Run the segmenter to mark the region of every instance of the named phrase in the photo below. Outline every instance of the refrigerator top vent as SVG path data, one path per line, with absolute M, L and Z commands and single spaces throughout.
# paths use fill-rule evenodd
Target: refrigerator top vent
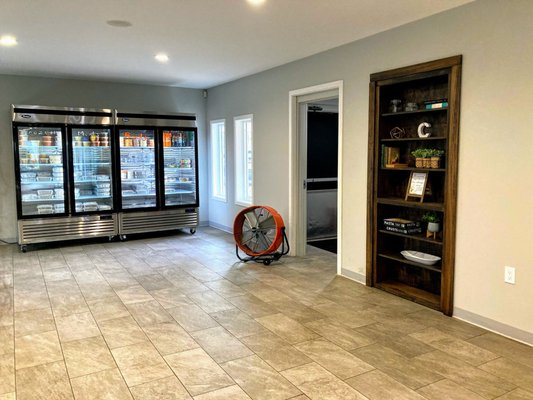
M 73 107 L 55 107 L 28 105 L 12 105 L 12 122 L 34 123 L 78 124 L 83 125 L 93 124 L 100 125 L 109 125 L 113 124 L 114 118 L 114 111 L 110 109 L 72 108 Z
M 166 113 L 144 112 L 123 112 L 116 110 L 116 119 L 115 124 L 119 126 L 155 126 L 162 127 L 185 128 L 196 128 L 196 115 L 191 113 Z

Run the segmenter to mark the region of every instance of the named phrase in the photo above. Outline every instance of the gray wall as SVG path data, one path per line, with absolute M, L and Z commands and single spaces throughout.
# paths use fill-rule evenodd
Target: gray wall
M 482 0 L 280 67 L 213 88 L 209 90 L 207 121 L 225 118 L 227 123 L 228 203 L 210 199 L 209 218 L 213 225 L 231 227 L 233 218 L 240 208 L 234 204 L 233 169 L 233 116 L 250 113 L 254 115 L 254 203 L 274 206 L 288 220 L 289 194 L 289 91 L 337 80 L 344 80 L 343 181 L 341 186 L 343 206 L 343 231 L 338 233 L 344 250 L 341 261 L 343 270 L 352 276 L 364 276 L 366 251 L 366 211 L 369 74 L 381 71 L 459 54 L 464 55 L 462 90 L 455 283 L 455 311 L 463 315 L 476 315 L 489 326 L 507 326 L 513 333 L 526 332 L 524 339 L 533 342 L 533 254 L 531 250 L 532 204 L 533 195 L 531 154 L 533 150 L 533 115 L 531 111 L 533 80 L 533 0 Z M 504 264 L 517 267 L 517 284 L 512 286 L 503 282 Z
M 16 209 L 10 105 L 17 104 L 103 108 L 113 108 L 137 111 L 184 112 L 197 114 L 199 135 L 200 185 L 200 221 L 207 221 L 208 215 L 206 198 L 207 179 L 206 172 L 206 140 L 205 117 L 206 103 L 201 90 L 147 85 L 125 84 L 102 82 L 0 75 L 0 239 L 7 241 L 15 241 L 17 233 L 16 228 Z

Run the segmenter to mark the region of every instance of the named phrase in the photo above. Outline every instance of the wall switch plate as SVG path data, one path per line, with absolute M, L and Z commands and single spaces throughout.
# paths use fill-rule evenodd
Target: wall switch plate
M 504 281 L 507 283 L 511 284 L 515 284 L 515 268 L 510 266 L 505 266 L 504 269 Z

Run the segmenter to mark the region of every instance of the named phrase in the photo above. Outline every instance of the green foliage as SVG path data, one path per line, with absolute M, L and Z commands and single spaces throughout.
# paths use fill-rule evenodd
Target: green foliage
M 440 216 L 434 211 L 429 211 L 422 215 L 422 221 L 425 222 L 439 223 L 440 221 Z
M 444 155 L 444 151 L 439 149 L 433 149 L 419 148 L 415 150 L 410 153 L 416 158 L 425 158 L 436 157 L 440 157 Z

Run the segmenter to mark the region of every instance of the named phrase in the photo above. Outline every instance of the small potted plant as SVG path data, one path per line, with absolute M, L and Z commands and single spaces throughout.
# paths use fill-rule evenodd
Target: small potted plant
M 434 169 L 440 168 L 440 164 L 441 158 L 444 154 L 444 151 L 439 149 L 431 149 L 430 154 L 430 167 Z
M 415 150 L 410 153 L 415 157 L 415 164 L 416 168 L 421 168 L 425 167 L 425 159 L 427 156 L 427 149 L 421 148 L 419 148 Z
M 435 239 L 437 234 L 440 230 L 440 221 L 441 223 L 440 216 L 434 211 L 429 211 L 424 214 L 423 213 L 422 220 L 423 222 L 427 222 L 427 237 L 433 236 Z

